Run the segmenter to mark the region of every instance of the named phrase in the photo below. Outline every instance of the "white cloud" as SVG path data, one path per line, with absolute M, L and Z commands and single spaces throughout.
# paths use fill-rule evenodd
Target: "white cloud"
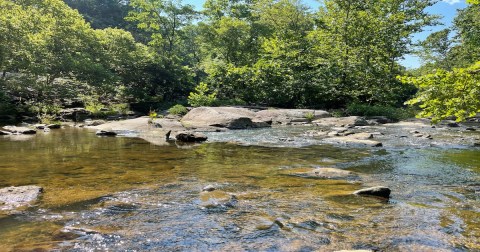
M 453 5 L 457 3 L 460 3 L 462 1 L 460 0 L 443 0 L 443 2 L 445 2 L 451 5 Z

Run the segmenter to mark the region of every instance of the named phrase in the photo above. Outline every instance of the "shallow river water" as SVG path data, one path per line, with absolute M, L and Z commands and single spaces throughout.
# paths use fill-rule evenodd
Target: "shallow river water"
M 0 251 L 97 251 L 101 250 L 122 251 L 332 251 L 344 249 L 368 249 L 378 251 L 480 251 L 480 148 L 466 147 L 440 147 L 433 144 L 413 146 L 394 145 L 378 148 L 360 148 L 330 145 L 302 139 L 295 129 L 270 129 L 208 134 L 211 141 L 203 144 L 158 146 L 135 137 L 96 137 L 94 132 L 83 129 L 66 128 L 32 136 L 0 137 L 0 186 L 40 185 L 45 189 L 42 197 L 31 207 L 8 213 L 0 213 Z M 359 176 L 345 179 L 313 179 L 291 176 L 290 170 L 314 167 L 334 167 L 352 171 Z M 390 200 L 351 195 L 354 190 L 376 185 L 388 186 L 393 191 Z M 230 199 L 226 204 L 206 205 L 202 190 L 208 184 L 217 188 L 216 197 Z M 280 140 L 268 143 L 269 138 Z

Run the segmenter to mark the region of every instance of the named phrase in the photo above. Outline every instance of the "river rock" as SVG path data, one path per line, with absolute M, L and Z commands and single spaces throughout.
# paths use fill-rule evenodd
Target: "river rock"
M 337 251 L 333 251 L 336 252 L 374 252 L 371 250 L 339 250 Z
M 380 142 L 379 142 L 372 140 L 359 139 L 352 137 L 354 134 L 352 135 L 340 137 L 335 137 L 324 139 L 323 141 L 327 143 L 338 144 L 344 144 L 359 145 L 373 147 L 381 147 L 384 145 Z
M 219 208 L 226 207 L 228 208 L 235 207 L 238 201 L 235 195 L 232 195 L 223 191 L 217 190 L 213 190 L 215 191 L 204 191 L 200 193 L 200 203 L 199 205 L 204 208 Z
M 384 116 L 368 116 L 370 117 L 366 117 L 367 122 L 368 121 L 371 121 L 376 123 L 378 124 L 382 124 L 393 123 L 393 120 L 390 119 Z
M 181 132 L 177 134 L 176 133 L 175 139 L 182 142 L 202 142 L 207 140 L 208 138 L 207 136 L 202 133 L 196 132 Z
M 10 135 L 13 133 L 6 131 L 0 130 L 0 135 Z
M 476 129 L 472 127 L 468 127 L 464 130 L 469 131 L 476 131 Z
M 373 139 L 374 137 L 372 133 L 353 133 L 355 134 L 353 134 L 347 136 L 354 139 L 363 140 Z
M 46 126 L 48 129 L 60 129 L 61 127 L 61 125 L 59 124 L 50 124 Z
M 330 115 L 328 112 L 321 110 L 297 109 L 268 109 L 266 110 L 262 110 L 257 112 L 255 118 L 259 121 L 263 122 L 267 122 L 271 124 L 280 124 L 301 123 L 306 123 L 312 120 L 316 120 L 321 118 L 330 117 Z M 306 118 L 310 115 L 312 115 L 312 118 Z
M 84 121 L 85 125 L 88 126 L 98 126 L 106 123 L 106 121 L 102 120 L 94 120 L 88 119 Z
M 358 190 L 353 193 L 353 194 L 357 195 L 366 196 L 374 196 L 386 198 L 389 198 L 391 191 L 388 187 L 382 186 L 377 186 Z
M 299 171 L 297 171 L 289 174 L 291 175 L 305 178 L 324 179 L 344 179 L 351 178 L 355 176 L 355 174 L 350 171 L 340 169 L 336 168 L 309 168 L 307 169 L 302 169 Z
M 214 191 L 217 189 L 212 185 L 208 185 L 206 186 L 201 190 L 204 191 L 209 192 Z
M 76 122 L 82 121 L 89 117 L 91 114 L 89 111 L 84 108 L 68 108 L 60 111 L 60 114 L 63 119 L 67 119 L 72 120 Z
M 45 124 L 36 124 L 32 126 L 35 127 L 37 129 L 38 129 L 42 130 L 46 128 L 48 126 Z
M 20 207 L 24 206 L 28 206 L 31 202 L 37 199 L 43 191 L 42 187 L 31 185 L 26 186 L 10 187 L 0 188 L 0 210 L 11 210 Z
M 182 118 L 181 123 L 188 128 L 204 128 L 213 127 L 233 129 L 242 129 L 251 128 L 268 127 L 269 125 L 265 122 L 255 119 L 256 113 L 247 109 L 231 107 L 199 107 L 191 110 Z
M 36 134 L 36 130 L 31 129 L 26 127 L 6 126 L 2 128 L 4 129 L 4 130 L 9 132 L 13 134 L 26 134 L 24 135 L 32 134 Z
M 99 136 L 116 136 L 117 134 L 116 132 L 112 131 L 102 130 L 100 130 L 96 132 L 96 135 Z
M 352 116 L 348 117 L 336 117 L 324 118 L 316 120 L 312 122 L 318 126 L 324 126 L 329 127 L 333 126 L 340 127 L 344 127 L 363 126 L 367 126 L 368 124 L 367 120 L 363 117 L 355 116 Z

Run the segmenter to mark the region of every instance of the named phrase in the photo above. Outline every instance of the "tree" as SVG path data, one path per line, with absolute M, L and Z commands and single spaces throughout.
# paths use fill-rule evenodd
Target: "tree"
M 450 29 L 443 29 L 443 30 L 435 32 L 429 35 L 425 40 L 421 42 L 421 50 L 419 54 L 426 64 L 434 65 L 432 66 L 438 68 L 447 70 L 451 70 L 452 66 L 449 57 L 453 42 L 449 37 Z
M 431 117 L 433 124 L 452 116 L 456 117 L 457 122 L 463 121 L 467 118 L 475 115 L 480 112 L 480 80 L 480 61 L 470 67 L 466 68 L 456 68 L 451 71 L 442 70 L 438 70 L 434 73 L 418 77 L 401 77 L 400 80 L 404 83 L 411 83 L 418 87 L 419 91 L 415 97 L 406 103 L 410 105 L 418 105 L 422 108 L 422 112 L 417 115 L 420 117 Z

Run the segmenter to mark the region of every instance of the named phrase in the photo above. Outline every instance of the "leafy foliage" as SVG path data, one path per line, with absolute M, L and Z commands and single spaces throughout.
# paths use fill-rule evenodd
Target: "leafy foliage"
M 210 90 L 206 83 L 201 83 L 195 88 L 195 92 L 191 92 L 188 98 L 188 102 L 191 106 L 196 107 L 205 106 L 209 106 L 215 103 L 217 94 L 214 90 L 214 92 L 210 92 Z
M 168 110 L 169 113 L 173 115 L 183 115 L 187 113 L 188 111 L 186 107 L 180 104 L 176 104 L 178 105 L 175 105 Z
M 456 68 L 451 71 L 438 70 L 434 73 L 418 77 L 400 77 L 401 81 L 405 83 L 411 83 L 415 85 L 419 88 L 419 93 L 412 99 L 406 103 L 412 105 L 418 104 L 424 110 L 417 115 L 420 117 L 431 117 L 434 123 L 452 116 L 456 117 L 456 121 L 463 121 L 467 118 L 475 115 L 480 112 L 480 80 L 480 62 L 468 68 Z
M 373 105 L 354 103 L 350 103 L 347 107 L 344 113 L 347 115 L 365 116 L 369 117 L 370 116 L 384 116 L 391 120 L 396 121 L 409 118 L 415 115 L 413 111 L 408 109 L 402 108 L 398 108 L 390 106 L 378 105 Z

